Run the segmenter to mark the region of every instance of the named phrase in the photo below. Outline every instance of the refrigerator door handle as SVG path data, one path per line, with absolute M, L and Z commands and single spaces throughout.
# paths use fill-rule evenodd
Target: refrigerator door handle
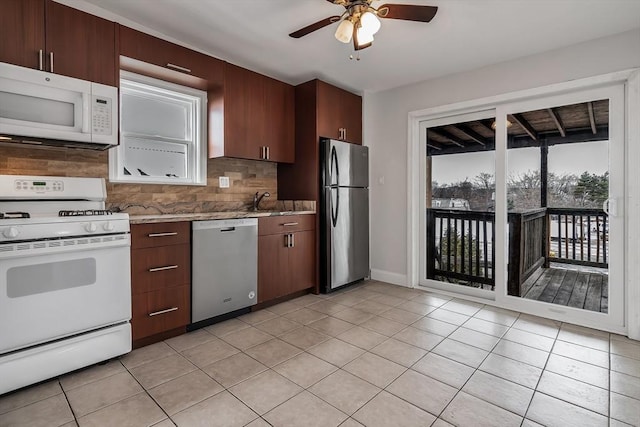
M 331 213 L 332 227 L 336 227 L 337 222 L 338 218 L 339 204 L 340 196 L 339 192 L 339 188 L 335 187 L 332 187 L 331 190 L 336 192 L 336 200 L 334 205 L 333 200 L 331 200 Z
M 330 180 L 329 185 L 334 185 L 333 180 L 333 173 L 335 167 L 335 185 L 339 185 L 339 169 L 338 158 L 335 146 L 333 146 L 331 151 L 330 174 Z

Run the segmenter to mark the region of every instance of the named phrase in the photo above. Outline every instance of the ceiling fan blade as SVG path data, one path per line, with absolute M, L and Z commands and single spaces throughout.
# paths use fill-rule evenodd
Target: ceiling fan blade
M 438 8 L 434 6 L 406 5 L 402 4 L 384 4 L 378 8 L 378 15 L 383 18 L 405 20 L 421 22 L 430 22 L 437 12 Z
M 331 24 L 340 20 L 340 16 L 331 16 L 333 17 L 326 18 L 309 25 L 298 30 L 288 35 L 293 38 L 299 38 Z

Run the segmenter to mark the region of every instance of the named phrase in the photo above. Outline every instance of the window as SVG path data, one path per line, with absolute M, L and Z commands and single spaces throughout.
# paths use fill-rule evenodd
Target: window
M 110 180 L 118 182 L 175 184 L 184 185 L 206 185 L 206 114 L 207 96 L 206 92 L 127 72 L 121 70 L 120 89 L 120 145 L 110 151 Z

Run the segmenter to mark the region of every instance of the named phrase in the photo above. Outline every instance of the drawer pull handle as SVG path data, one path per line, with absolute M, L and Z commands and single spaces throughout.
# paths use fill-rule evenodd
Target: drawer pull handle
M 151 268 L 150 267 L 149 272 L 155 272 L 168 270 L 177 269 L 178 267 L 178 265 L 171 265 L 167 266 Z
M 178 310 L 178 307 L 172 307 L 167 309 L 166 309 L 150 313 L 147 315 L 150 317 L 167 313 L 172 312 Z
M 164 232 L 160 233 L 152 233 L 148 234 L 148 237 L 160 237 L 173 236 L 179 234 L 176 232 Z
M 290 226 L 296 226 L 300 224 L 297 222 L 291 222 L 289 223 L 284 223 L 281 225 L 286 227 Z
M 170 63 L 167 63 L 166 67 L 170 68 L 187 73 L 191 73 L 192 71 L 193 70 Z

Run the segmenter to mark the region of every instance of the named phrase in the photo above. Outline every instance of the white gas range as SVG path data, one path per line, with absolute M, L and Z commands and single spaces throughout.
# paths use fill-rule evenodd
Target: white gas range
M 0 379 L 0 394 L 126 353 L 131 350 L 130 234 L 128 214 L 105 211 L 106 189 L 104 179 L 94 178 L 41 177 L 2 175 L 0 179 Z

